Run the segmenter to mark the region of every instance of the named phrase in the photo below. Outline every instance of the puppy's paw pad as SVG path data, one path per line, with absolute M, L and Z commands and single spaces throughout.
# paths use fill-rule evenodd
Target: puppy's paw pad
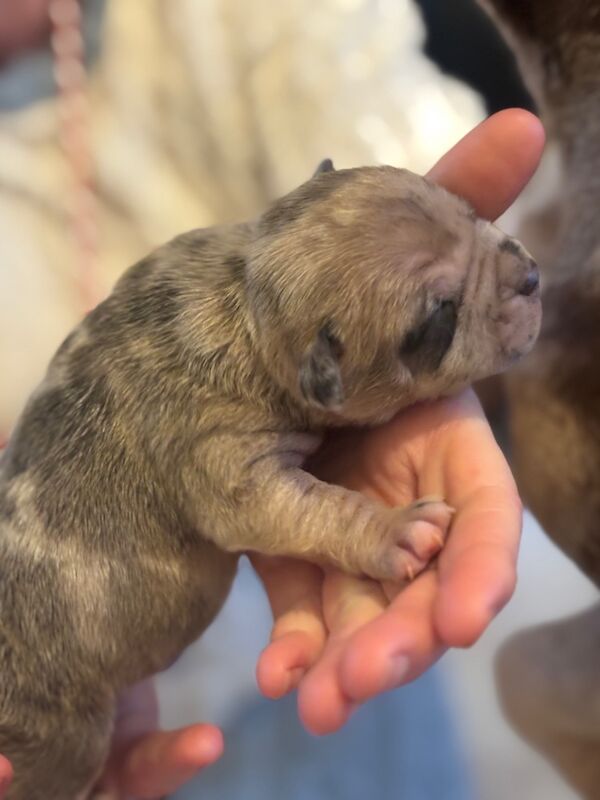
M 447 528 L 444 528 L 425 520 L 415 520 L 417 521 L 407 523 L 403 528 L 398 543 L 399 546 L 407 549 L 411 552 L 421 561 L 429 562 L 444 546 Z
M 386 545 L 387 550 L 384 560 L 393 573 L 395 579 L 410 580 L 423 570 L 432 558 L 436 556 L 444 545 L 454 510 L 438 497 L 420 499 L 405 509 L 395 509 L 389 513 L 391 518 L 386 531 Z
M 406 523 L 408 528 L 409 523 L 423 521 L 435 526 L 439 528 L 444 539 L 449 528 L 455 509 L 445 503 L 441 497 L 435 496 L 428 496 L 419 499 L 407 507 L 400 509 L 394 509 L 391 513 L 401 522 Z

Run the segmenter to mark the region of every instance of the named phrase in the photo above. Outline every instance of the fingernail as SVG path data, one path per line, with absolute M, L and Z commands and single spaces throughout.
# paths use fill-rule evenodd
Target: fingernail
M 405 655 L 394 655 L 390 657 L 388 668 L 385 677 L 385 690 L 393 689 L 403 683 L 407 676 L 410 670 L 410 659 Z

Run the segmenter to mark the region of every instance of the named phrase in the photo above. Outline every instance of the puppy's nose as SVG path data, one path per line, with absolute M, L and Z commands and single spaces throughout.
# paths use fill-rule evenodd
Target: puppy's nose
M 518 289 L 518 294 L 525 296 L 530 296 L 539 288 L 539 270 L 533 261 L 523 282 Z

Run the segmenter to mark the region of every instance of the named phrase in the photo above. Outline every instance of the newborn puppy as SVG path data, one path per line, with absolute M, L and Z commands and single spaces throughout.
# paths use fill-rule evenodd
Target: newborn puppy
M 85 796 L 103 765 L 110 739 L 116 692 L 165 667 L 208 626 L 226 598 L 241 551 L 301 557 L 379 579 L 406 580 L 419 572 L 442 546 L 452 512 L 440 499 L 427 498 L 406 509 L 389 509 L 352 491 L 324 484 L 301 468 L 318 447 L 326 427 L 380 424 L 411 403 L 457 391 L 476 379 L 504 369 L 533 346 L 541 319 L 536 265 L 519 244 L 476 216 L 465 202 L 410 172 L 387 167 L 335 171 L 326 161 L 317 174 L 250 224 L 186 232 L 127 271 L 108 299 L 91 312 L 59 348 L 43 382 L 26 407 L 0 463 L 0 751 L 14 762 L 16 777 L 9 800 L 70 800 Z

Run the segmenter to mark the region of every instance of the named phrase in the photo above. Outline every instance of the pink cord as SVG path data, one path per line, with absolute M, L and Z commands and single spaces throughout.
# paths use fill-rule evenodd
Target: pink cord
M 54 76 L 59 91 L 58 118 L 60 142 L 71 170 L 73 187 L 69 210 L 71 234 L 75 251 L 77 282 L 82 313 L 86 313 L 102 299 L 103 294 L 98 277 L 97 259 L 98 251 L 98 235 L 92 152 L 91 148 L 86 71 L 84 59 L 84 44 L 81 28 L 81 10 L 79 0 L 50 0 L 48 12 L 52 26 L 51 44 L 54 57 Z M 0 433 L 0 450 L 7 444 L 8 436 Z
M 69 210 L 71 222 L 71 228 L 76 254 L 79 290 L 82 309 L 86 313 L 102 299 L 97 272 L 98 237 L 93 162 L 91 149 L 88 99 L 86 93 L 86 72 L 84 58 L 84 44 L 81 28 L 81 10 L 79 0 L 50 0 L 49 14 L 53 29 L 51 43 L 54 56 L 54 76 L 59 92 L 58 112 L 60 142 L 71 169 L 73 184 L 73 191 Z

